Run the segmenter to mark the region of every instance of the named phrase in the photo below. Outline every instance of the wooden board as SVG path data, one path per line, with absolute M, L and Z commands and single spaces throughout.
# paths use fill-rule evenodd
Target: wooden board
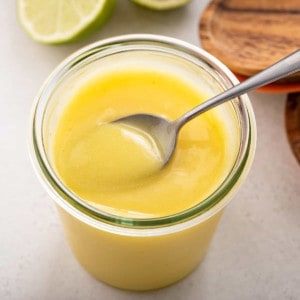
M 292 52 L 300 48 L 300 0 L 212 0 L 201 17 L 199 25 L 199 34 L 203 48 L 217 57 L 232 70 L 243 75 L 250 76 L 265 68 L 271 64 Z M 296 82 L 300 81 L 300 72 L 288 79 L 289 82 Z
M 299 163 L 300 163 L 300 93 L 294 93 L 288 95 L 286 106 L 286 116 L 285 120 L 287 133 L 290 145 Z

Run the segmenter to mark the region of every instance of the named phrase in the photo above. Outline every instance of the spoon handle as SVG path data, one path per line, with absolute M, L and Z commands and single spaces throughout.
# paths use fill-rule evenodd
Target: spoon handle
M 241 95 L 249 91 L 275 81 L 282 78 L 294 73 L 300 70 L 300 49 L 291 54 L 272 65 L 241 83 L 231 88 L 201 104 L 192 109 L 183 115 L 178 119 L 175 122 L 179 129 L 187 122 L 202 113 L 218 105 Z

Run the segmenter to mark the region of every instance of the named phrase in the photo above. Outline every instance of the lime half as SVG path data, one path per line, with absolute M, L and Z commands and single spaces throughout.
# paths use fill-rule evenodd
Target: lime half
M 116 0 L 18 0 L 18 12 L 20 22 L 27 33 L 35 40 L 43 43 L 52 44 L 56 44 L 70 42 L 85 36 L 100 28 L 111 15 Z
M 172 9 L 177 7 L 182 6 L 186 4 L 192 0 L 130 0 L 133 2 L 145 7 L 156 10 L 165 10 Z

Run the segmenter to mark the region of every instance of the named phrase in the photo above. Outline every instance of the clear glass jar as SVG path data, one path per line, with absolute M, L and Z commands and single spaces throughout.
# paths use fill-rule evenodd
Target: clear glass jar
M 63 225 L 73 253 L 84 268 L 98 279 L 116 287 L 133 290 L 144 290 L 155 289 L 172 284 L 189 274 L 201 261 L 208 247 L 223 210 L 243 182 L 253 160 L 256 142 L 256 131 L 255 120 L 250 102 L 246 94 L 225 104 L 231 112 L 223 122 L 232 129 L 232 134 L 237 137 L 236 154 L 231 170 L 220 186 L 208 197 L 195 206 L 176 214 L 159 218 L 139 219 L 118 216 L 102 211 L 89 205 L 66 188 L 54 170 L 50 151 L 57 122 L 61 112 L 69 100 L 68 96 L 78 80 L 104 68 L 117 68 L 123 64 L 142 64 L 147 61 L 155 68 L 169 67 L 185 76 L 197 81 L 203 91 L 212 96 L 238 83 L 233 74 L 214 57 L 197 47 L 176 39 L 155 35 L 135 34 L 106 39 L 85 47 L 69 57 L 54 70 L 42 87 L 34 104 L 31 122 L 30 143 L 30 152 L 35 169 L 42 183 L 56 203 Z

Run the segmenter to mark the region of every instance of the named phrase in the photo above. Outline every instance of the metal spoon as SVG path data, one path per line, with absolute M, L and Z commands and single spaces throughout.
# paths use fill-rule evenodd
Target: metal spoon
M 160 150 L 164 166 L 170 159 L 175 149 L 178 134 L 183 125 L 197 116 L 216 106 L 241 95 L 249 91 L 275 81 L 279 79 L 287 76 L 300 70 L 300 50 L 298 50 L 241 83 L 217 95 L 189 111 L 173 122 L 159 116 L 150 114 L 135 114 L 126 116 L 114 121 L 143 131 L 150 135 L 157 145 L 159 150 Z

